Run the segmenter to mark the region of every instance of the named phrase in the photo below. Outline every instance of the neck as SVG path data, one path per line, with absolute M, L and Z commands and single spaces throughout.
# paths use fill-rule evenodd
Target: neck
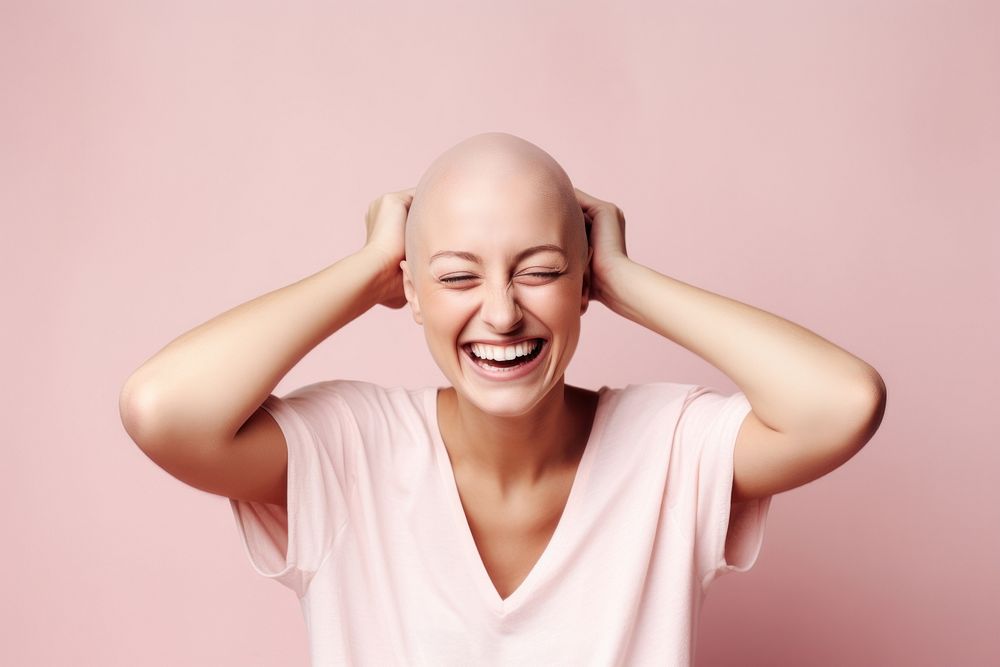
M 565 387 L 564 380 L 560 379 L 559 383 L 535 406 L 527 413 L 514 417 L 501 417 L 485 413 L 466 401 L 452 388 L 448 390 L 453 433 L 449 453 L 454 467 L 466 467 L 477 473 L 482 471 L 504 491 L 514 487 L 533 486 L 549 474 L 577 461 L 582 447 L 581 439 L 574 412 L 579 408 L 574 393 Z

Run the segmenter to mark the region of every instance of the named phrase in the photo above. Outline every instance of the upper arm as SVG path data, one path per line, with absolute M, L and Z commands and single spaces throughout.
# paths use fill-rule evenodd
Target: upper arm
M 870 402 L 862 401 L 864 407 L 850 413 L 852 417 L 833 420 L 809 433 L 785 433 L 772 429 L 762 422 L 752 410 L 746 416 L 740 428 L 734 448 L 734 475 L 731 501 L 736 502 L 772 495 L 798 487 L 821 477 L 837 468 L 855 455 L 868 441 L 878 427 L 884 410 L 885 394 L 882 388 L 877 394 L 874 409 Z
M 231 441 L 222 443 L 160 443 L 155 447 L 143 449 L 152 460 L 174 477 L 196 488 L 215 494 L 239 500 L 254 501 L 286 506 L 288 452 L 284 435 L 273 417 L 260 406 L 240 429 Z

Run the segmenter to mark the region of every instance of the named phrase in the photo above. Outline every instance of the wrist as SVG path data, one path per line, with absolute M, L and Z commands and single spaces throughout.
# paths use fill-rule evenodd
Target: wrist
M 376 271 L 387 274 L 390 267 L 393 263 L 388 253 L 383 251 L 377 247 L 372 245 L 366 245 L 354 253 L 357 256 L 370 264 Z M 398 268 L 398 262 L 395 267 Z
M 638 264 L 625 255 L 616 261 L 607 263 L 600 269 L 603 291 L 609 299 L 608 307 L 614 310 L 617 303 L 624 299 L 627 294 L 630 283 L 634 278 Z
M 371 293 L 376 303 L 381 303 L 395 296 L 399 288 L 401 269 L 399 265 L 400 260 L 374 246 L 365 246 L 354 254 L 358 260 L 364 264 L 371 277 Z

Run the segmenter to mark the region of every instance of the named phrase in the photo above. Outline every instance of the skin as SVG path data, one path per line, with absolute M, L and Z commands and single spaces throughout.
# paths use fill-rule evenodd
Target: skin
M 458 143 L 432 163 L 416 186 L 405 227 L 405 259 L 400 262 L 405 295 L 416 323 L 422 325 L 431 354 L 452 385 L 439 393 L 439 421 L 456 473 L 475 479 L 477 488 L 491 489 L 501 497 L 528 492 L 550 481 L 567 488 L 588 437 L 596 404 L 596 392 L 566 385 L 563 377 L 579 341 L 581 316 L 588 307 L 592 250 L 588 243 L 584 216 L 569 178 L 551 156 L 527 141 L 505 133 L 486 133 Z M 539 368 L 527 377 L 500 383 L 480 378 L 470 366 L 460 345 L 469 340 L 512 340 L 525 336 L 544 337 L 550 347 Z M 515 254 L 529 247 L 545 243 L 560 246 L 566 252 L 542 251 L 515 261 Z M 482 263 L 452 256 L 431 259 L 436 252 L 468 251 L 481 257 Z M 541 272 L 558 272 L 555 276 L 528 275 Z
M 593 414 L 593 393 L 564 385 L 563 375 L 578 342 L 580 318 L 590 299 L 700 356 L 734 381 L 752 405 L 735 438 L 732 499 L 734 503 L 770 496 L 802 485 L 831 472 L 855 455 L 878 429 L 886 403 L 885 383 L 871 365 L 804 327 L 766 311 L 667 276 L 630 259 L 625 250 L 625 215 L 618 206 L 572 187 L 583 216 L 590 222 L 589 233 L 580 228 L 580 213 L 563 213 L 571 185 L 549 156 L 515 136 L 491 134 L 472 137 L 438 159 L 415 189 L 392 194 L 385 225 L 369 228 L 375 260 L 397 273 L 416 321 L 423 325 L 431 353 L 454 386 L 439 397 L 439 419 L 471 526 L 486 567 L 502 596 L 519 584 L 543 550 L 561 513 Z M 550 337 L 551 353 L 543 368 L 523 382 L 485 384 L 464 361 L 461 341 L 526 336 Z M 526 276 L 531 270 L 554 268 L 561 258 L 539 255 L 515 265 L 514 253 L 536 243 L 558 243 L 568 250 L 559 278 L 546 282 Z M 429 262 L 438 250 L 468 250 L 483 256 L 482 265 L 465 261 Z M 440 278 L 471 274 L 467 287 L 450 287 Z M 389 305 L 399 301 L 396 282 L 388 281 L 389 291 L 379 297 Z M 583 261 L 580 242 L 589 239 L 589 264 Z M 385 261 L 404 247 L 406 260 Z M 399 214 L 409 204 L 413 226 Z M 502 502 L 509 489 L 519 502 Z

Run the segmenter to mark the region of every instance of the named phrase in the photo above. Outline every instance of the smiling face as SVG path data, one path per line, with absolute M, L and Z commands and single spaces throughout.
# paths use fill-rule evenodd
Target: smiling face
M 467 140 L 441 157 L 419 183 L 408 217 L 406 259 L 401 264 L 404 274 L 404 290 L 416 321 L 423 326 L 430 352 L 459 395 L 489 414 L 515 417 L 527 412 L 559 385 L 575 351 L 580 335 L 580 316 L 586 310 L 589 254 L 582 214 L 568 178 L 550 156 L 526 141 L 504 134 L 486 134 Z M 473 353 L 504 360 L 499 350 L 479 346 L 488 342 L 500 347 L 519 342 L 524 343 L 506 356 L 529 352 L 530 362 L 507 370 L 481 367 Z M 530 341 L 541 338 L 540 349 L 533 349 Z

